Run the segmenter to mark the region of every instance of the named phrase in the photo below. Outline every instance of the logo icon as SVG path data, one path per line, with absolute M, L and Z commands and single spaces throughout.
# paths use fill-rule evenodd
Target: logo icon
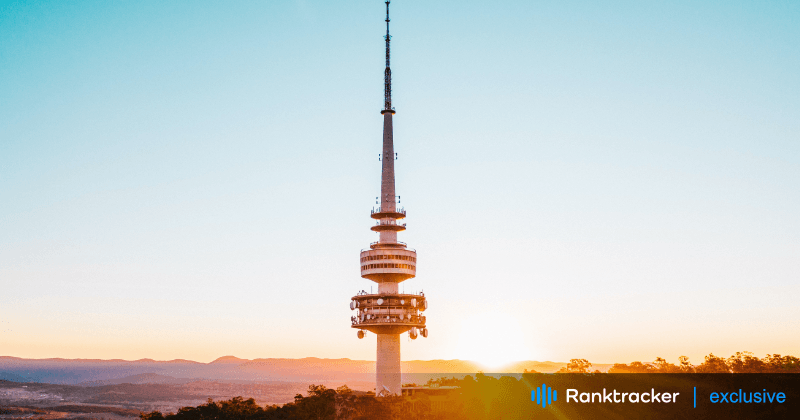
M 538 388 L 531 390 L 531 400 L 545 408 L 553 403 L 553 401 L 557 401 L 557 391 L 552 388 L 548 387 L 546 384 L 542 384 L 542 386 Z

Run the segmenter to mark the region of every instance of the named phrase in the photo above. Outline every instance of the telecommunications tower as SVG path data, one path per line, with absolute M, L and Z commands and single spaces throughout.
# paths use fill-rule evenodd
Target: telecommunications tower
M 393 132 L 392 117 L 396 113 L 391 103 L 391 72 L 390 67 L 389 0 L 386 0 L 386 57 L 383 116 L 383 138 L 381 194 L 378 200 L 379 207 L 372 210 L 371 216 L 377 223 L 370 229 L 379 233 L 379 240 L 371 244 L 369 248 L 361 251 L 360 258 L 361 276 L 379 284 L 377 293 L 362 292 L 351 298 L 350 308 L 358 313 L 351 318 L 352 328 L 358 329 L 358 337 L 363 339 L 367 331 L 377 334 L 376 383 L 376 396 L 401 395 L 400 334 L 408 332 L 411 339 L 415 339 L 420 335 L 427 337 L 426 319 L 423 313 L 427 307 L 427 301 L 423 294 L 400 294 L 398 284 L 416 276 L 416 251 L 408 248 L 406 244 L 397 240 L 397 233 L 406 229 L 406 225 L 397 222 L 406 216 L 405 210 L 397 207 L 399 197 L 395 195 L 394 165 L 396 157 L 393 145 Z

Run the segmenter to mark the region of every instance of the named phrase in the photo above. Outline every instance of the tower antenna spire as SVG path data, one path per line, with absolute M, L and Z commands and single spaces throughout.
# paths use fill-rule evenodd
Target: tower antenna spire
M 390 41 L 391 37 L 389 33 L 389 24 L 390 20 L 389 15 L 389 8 L 390 0 L 386 0 L 386 33 L 385 37 L 386 43 L 386 56 L 385 81 L 385 100 L 384 111 L 390 111 L 393 109 L 391 103 L 391 80 L 390 57 Z

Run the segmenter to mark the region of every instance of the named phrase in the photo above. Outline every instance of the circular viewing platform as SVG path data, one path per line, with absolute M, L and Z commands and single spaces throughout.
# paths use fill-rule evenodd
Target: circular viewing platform
M 379 232 L 384 231 L 393 231 L 397 232 L 406 230 L 406 223 L 400 224 L 396 223 L 395 220 L 390 220 L 392 221 L 387 222 L 381 219 L 378 224 L 375 225 L 370 228 L 373 231 Z
M 371 211 L 371 218 L 376 219 L 392 218 L 393 219 L 402 219 L 406 217 L 406 212 L 403 208 L 389 211 L 388 209 L 384 211 L 380 207 Z

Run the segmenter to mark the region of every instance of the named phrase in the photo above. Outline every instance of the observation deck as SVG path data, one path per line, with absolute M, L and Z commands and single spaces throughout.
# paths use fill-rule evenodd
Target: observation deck
M 417 255 L 415 250 L 406 249 L 405 244 L 399 243 L 389 243 L 388 245 L 402 244 L 402 246 L 392 247 L 383 247 L 384 243 L 376 243 L 376 247 L 369 250 L 362 250 L 360 259 L 361 271 L 361 276 L 376 282 L 400 282 L 415 277 L 416 273 Z
M 381 219 L 378 223 L 370 228 L 373 231 L 379 232 L 384 231 L 393 231 L 397 232 L 406 230 L 406 224 L 397 224 L 396 220 L 390 219 Z
M 382 219 L 389 218 L 397 220 L 398 219 L 402 219 L 406 217 L 406 212 L 403 208 L 392 210 L 379 208 L 371 210 L 371 218 L 376 219 Z

